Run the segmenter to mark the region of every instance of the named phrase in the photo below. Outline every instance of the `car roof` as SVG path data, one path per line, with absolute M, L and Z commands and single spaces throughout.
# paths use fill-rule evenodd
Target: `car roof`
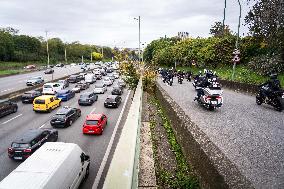
M 55 96 L 51 95 L 43 95 L 35 98 L 36 99 L 47 99 Z
M 69 111 L 73 109 L 74 108 L 69 107 L 65 106 L 67 107 L 63 107 L 59 109 L 56 113 L 57 114 L 65 114 L 69 112 Z
M 40 135 L 43 131 L 42 129 L 31 129 L 27 131 L 23 134 L 15 139 L 13 142 L 18 143 L 28 143 L 35 138 Z
M 92 113 L 88 115 L 87 114 L 86 120 L 99 120 L 103 114 L 96 114 Z
M 57 93 L 66 93 L 66 92 L 71 90 L 66 89 L 62 89 L 64 90 L 58 90 Z
M 114 99 L 119 95 L 108 95 L 108 97 L 106 98 L 110 99 Z
M 86 92 L 82 94 L 79 96 L 85 95 L 83 96 L 88 95 L 89 95 L 93 93 L 94 92 Z

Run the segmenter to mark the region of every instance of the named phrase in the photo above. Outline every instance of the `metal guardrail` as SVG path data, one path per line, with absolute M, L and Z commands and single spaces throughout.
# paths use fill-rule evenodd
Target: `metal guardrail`
M 129 112 L 118 143 L 116 148 L 108 171 L 104 182 L 103 189 L 111 189 L 124 188 L 122 189 L 138 188 L 138 179 L 140 144 L 140 138 L 139 140 L 141 121 L 142 99 L 143 90 L 142 89 L 142 79 L 140 79 L 137 87 L 135 93 L 132 103 L 130 107 Z

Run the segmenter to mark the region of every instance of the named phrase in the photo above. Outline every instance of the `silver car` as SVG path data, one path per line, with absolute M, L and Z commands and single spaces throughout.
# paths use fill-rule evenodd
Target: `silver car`
M 26 85 L 28 86 L 32 86 L 40 84 L 44 82 L 44 78 L 41 76 L 38 76 L 30 78 L 26 81 Z

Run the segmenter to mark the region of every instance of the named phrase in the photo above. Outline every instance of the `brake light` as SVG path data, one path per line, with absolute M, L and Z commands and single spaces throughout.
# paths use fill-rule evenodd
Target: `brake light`
M 211 100 L 211 97 L 207 96 L 205 96 L 205 100 L 208 101 L 206 100 Z
M 31 149 L 26 149 L 22 152 L 24 152 L 28 153 L 32 151 Z
M 221 99 L 222 97 L 221 96 L 217 96 L 216 99 Z
M 13 148 L 8 148 L 8 153 L 12 153 L 14 151 Z

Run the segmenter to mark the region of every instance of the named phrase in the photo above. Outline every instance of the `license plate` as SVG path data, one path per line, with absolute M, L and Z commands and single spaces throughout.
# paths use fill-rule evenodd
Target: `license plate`
M 22 160 L 22 157 L 14 157 L 15 160 Z
M 94 131 L 87 131 L 90 133 L 94 133 Z
M 211 104 L 217 104 L 217 101 L 211 101 Z
M 62 121 L 55 121 L 56 123 L 60 123 Z

